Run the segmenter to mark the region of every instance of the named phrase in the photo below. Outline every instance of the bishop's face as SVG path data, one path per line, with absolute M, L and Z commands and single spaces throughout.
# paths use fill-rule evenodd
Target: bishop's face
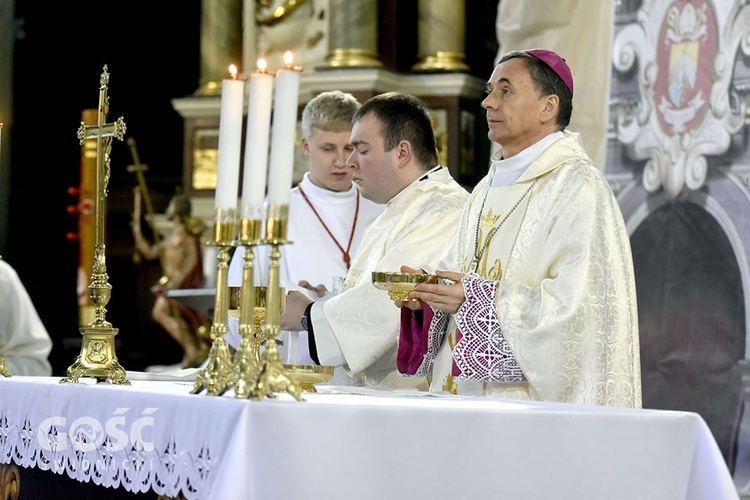
M 332 191 L 346 191 L 351 188 L 352 172 L 346 163 L 352 149 L 350 142 L 350 131 L 339 132 L 320 130 L 312 130 L 309 140 L 304 137 L 301 142 L 303 154 L 310 159 L 309 172 L 311 181 L 318 187 Z
M 354 148 L 347 162 L 353 169 L 353 179 L 360 189 L 362 196 L 376 203 L 383 204 L 387 202 L 404 187 L 399 185 L 398 164 L 398 148 L 394 148 L 389 151 L 385 151 L 385 145 L 383 136 L 381 132 L 382 124 L 374 114 L 369 113 L 359 119 L 353 126 L 351 137 L 351 143 Z
M 548 132 L 543 131 L 542 115 L 547 102 L 546 96 L 539 96 L 522 58 L 512 58 L 496 66 L 487 84 L 487 95 L 481 104 L 485 108 L 489 130 L 488 138 L 503 147 L 503 158 L 511 157 L 536 142 Z

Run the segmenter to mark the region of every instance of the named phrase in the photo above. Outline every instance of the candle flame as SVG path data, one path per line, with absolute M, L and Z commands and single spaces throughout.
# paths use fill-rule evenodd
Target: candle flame
M 258 70 L 262 73 L 266 72 L 266 71 L 268 64 L 265 58 L 259 58 L 257 62 L 257 66 Z
M 236 66 L 234 64 L 230 64 L 228 70 L 232 79 L 235 79 L 237 76 L 238 70 Z
M 284 62 L 287 68 L 288 67 L 292 67 L 293 59 L 293 55 L 291 51 L 286 51 L 284 55 Z

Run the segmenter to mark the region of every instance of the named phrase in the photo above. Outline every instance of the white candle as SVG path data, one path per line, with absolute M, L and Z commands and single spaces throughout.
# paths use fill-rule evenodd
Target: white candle
M 242 206 L 241 215 L 243 219 L 261 220 L 263 215 L 263 203 L 265 194 L 267 170 L 268 166 L 269 132 L 271 120 L 271 109 L 274 79 L 273 75 L 265 71 L 266 61 L 261 58 L 258 62 L 259 71 L 250 75 L 250 83 L 244 161 L 244 171 L 242 187 Z
M 292 67 L 291 52 L 286 52 L 285 57 L 286 67 L 276 71 L 276 88 L 274 97 L 273 120 L 272 126 L 268 194 L 269 204 L 277 206 L 288 205 L 292 180 L 297 117 L 299 94 L 300 68 Z
M 237 204 L 239 177 L 244 95 L 244 80 L 236 78 L 236 66 L 230 65 L 231 78 L 223 80 L 222 86 L 218 149 L 217 183 L 215 195 L 215 210 L 218 218 L 220 210 L 226 216 L 230 210 L 233 215 L 237 208 Z M 223 222 L 234 222 L 233 218 Z

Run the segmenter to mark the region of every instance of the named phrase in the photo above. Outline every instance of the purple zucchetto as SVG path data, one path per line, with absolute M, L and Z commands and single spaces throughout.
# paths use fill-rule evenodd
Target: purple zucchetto
M 532 49 L 523 51 L 536 57 L 541 60 L 546 64 L 561 78 L 568 88 L 571 94 L 571 98 L 573 95 L 573 80 L 571 71 L 564 58 L 549 50 L 543 49 Z

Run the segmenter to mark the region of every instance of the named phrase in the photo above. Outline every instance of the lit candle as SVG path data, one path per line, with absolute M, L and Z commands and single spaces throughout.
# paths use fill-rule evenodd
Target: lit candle
M 292 180 L 296 128 L 299 94 L 299 88 L 301 67 L 292 67 L 292 52 L 286 52 L 284 58 L 286 66 L 276 71 L 276 88 L 274 98 L 273 118 L 271 140 L 272 140 L 270 157 L 268 194 L 269 204 L 279 206 L 288 205 Z
M 217 218 L 225 222 L 234 222 L 234 216 L 237 206 L 243 113 L 244 91 L 244 79 L 237 79 L 237 69 L 234 65 L 230 65 L 229 70 L 231 78 L 223 80 L 222 87 L 219 131 L 217 181 L 215 196 L 215 210 Z
M 0 122 L 0 168 L 2 164 L 2 134 L 3 122 Z M 1 168 L 0 170 L 1 172 Z
M 265 193 L 268 161 L 269 135 L 274 78 L 272 74 L 266 71 L 266 60 L 261 58 L 258 62 L 258 71 L 250 75 L 250 82 L 244 162 L 244 173 L 242 187 L 242 206 L 241 215 L 243 219 L 261 220 L 263 213 L 263 204 Z

